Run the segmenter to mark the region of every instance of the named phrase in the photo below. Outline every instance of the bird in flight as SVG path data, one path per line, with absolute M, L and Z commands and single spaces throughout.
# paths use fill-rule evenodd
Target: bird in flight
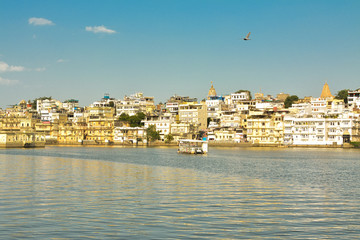
M 246 41 L 247 40 L 251 40 L 249 37 L 251 32 L 249 32 L 245 38 L 242 39 Z

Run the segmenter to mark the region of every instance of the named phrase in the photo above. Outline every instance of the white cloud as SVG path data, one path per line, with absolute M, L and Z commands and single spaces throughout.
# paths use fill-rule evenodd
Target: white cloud
M 42 67 L 40 68 L 33 69 L 38 72 L 42 72 L 46 70 L 46 68 L 44 67 Z
M 12 66 L 7 64 L 7 63 L 0 61 L 0 72 L 20 72 L 25 70 L 25 68 L 21 66 Z
M 68 62 L 68 60 L 64 59 L 58 59 L 57 62 L 58 63 Z
M 85 29 L 87 31 L 95 33 L 103 33 L 112 34 L 117 32 L 115 31 L 107 28 L 103 25 L 99 26 L 86 26 Z
M 54 23 L 50 20 L 43 18 L 37 18 L 33 17 L 28 19 L 28 23 L 32 25 L 39 26 L 50 25 L 54 25 Z
M 13 85 L 19 83 L 19 81 L 17 80 L 13 80 L 5 79 L 0 76 L 0 85 Z

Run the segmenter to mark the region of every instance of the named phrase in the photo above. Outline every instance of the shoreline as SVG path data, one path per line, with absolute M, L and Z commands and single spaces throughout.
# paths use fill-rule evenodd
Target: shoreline
M 265 147 L 274 148 L 332 148 L 355 149 L 359 149 L 351 144 L 347 143 L 343 145 L 293 145 L 271 144 L 263 144 L 241 143 L 229 143 L 209 142 L 209 147 L 220 148 L 261 148 Z M 145 148 L 150 147 L 169 147 L 174 148 L 179 147 L 177 143 L 154 142 L 148 145 L 146 144 L 122 144 L 118 143 L 106 144 L 78 144 L 80 143 L 72 144 L 65 144 L 53 143 L 44 145 L 46 146 L 75 147 L 140 147 Z

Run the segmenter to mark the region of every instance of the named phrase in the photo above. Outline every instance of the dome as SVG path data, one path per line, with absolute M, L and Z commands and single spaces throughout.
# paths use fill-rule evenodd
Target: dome
M 208 93 L 208 96 L 216 96 L 217 95 L 216 92 L 215 87 L 214 89 L 213 84 L 211 81 L 211 87 Z
M 20 105 L 26 105 L 28 103 L 24 100 L 21 100 L 19 104 Z

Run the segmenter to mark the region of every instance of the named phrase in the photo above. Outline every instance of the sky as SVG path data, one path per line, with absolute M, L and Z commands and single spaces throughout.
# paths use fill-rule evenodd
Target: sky
M 360 87 L 360 0 L 250 0 L 112 0 L 79 0 L 75 1 L 63 0 L 41 1 L 0 0 L 0 107 L 5 108 L 10 105 L 48 95 L 58 100 L 77 99 L 82 107 L 101 99 L 106 92 L 112 97 L 119 99 L 137 92 L 143 92 L 145 96 L 154 96 L 156 102 L 163 102 L 175 95 L 196 97 L 200 100 L 206 97 L 212 81 L 218 95 L 226 95 L 242 89 L 274 95 L 282 92 L 301 97 L 308 96 L 319 97 L 323 86 L 327 82 L 333 95 L 341 89 L 356 89 Z M 250 41 L 241 40 L 251 31 Z

